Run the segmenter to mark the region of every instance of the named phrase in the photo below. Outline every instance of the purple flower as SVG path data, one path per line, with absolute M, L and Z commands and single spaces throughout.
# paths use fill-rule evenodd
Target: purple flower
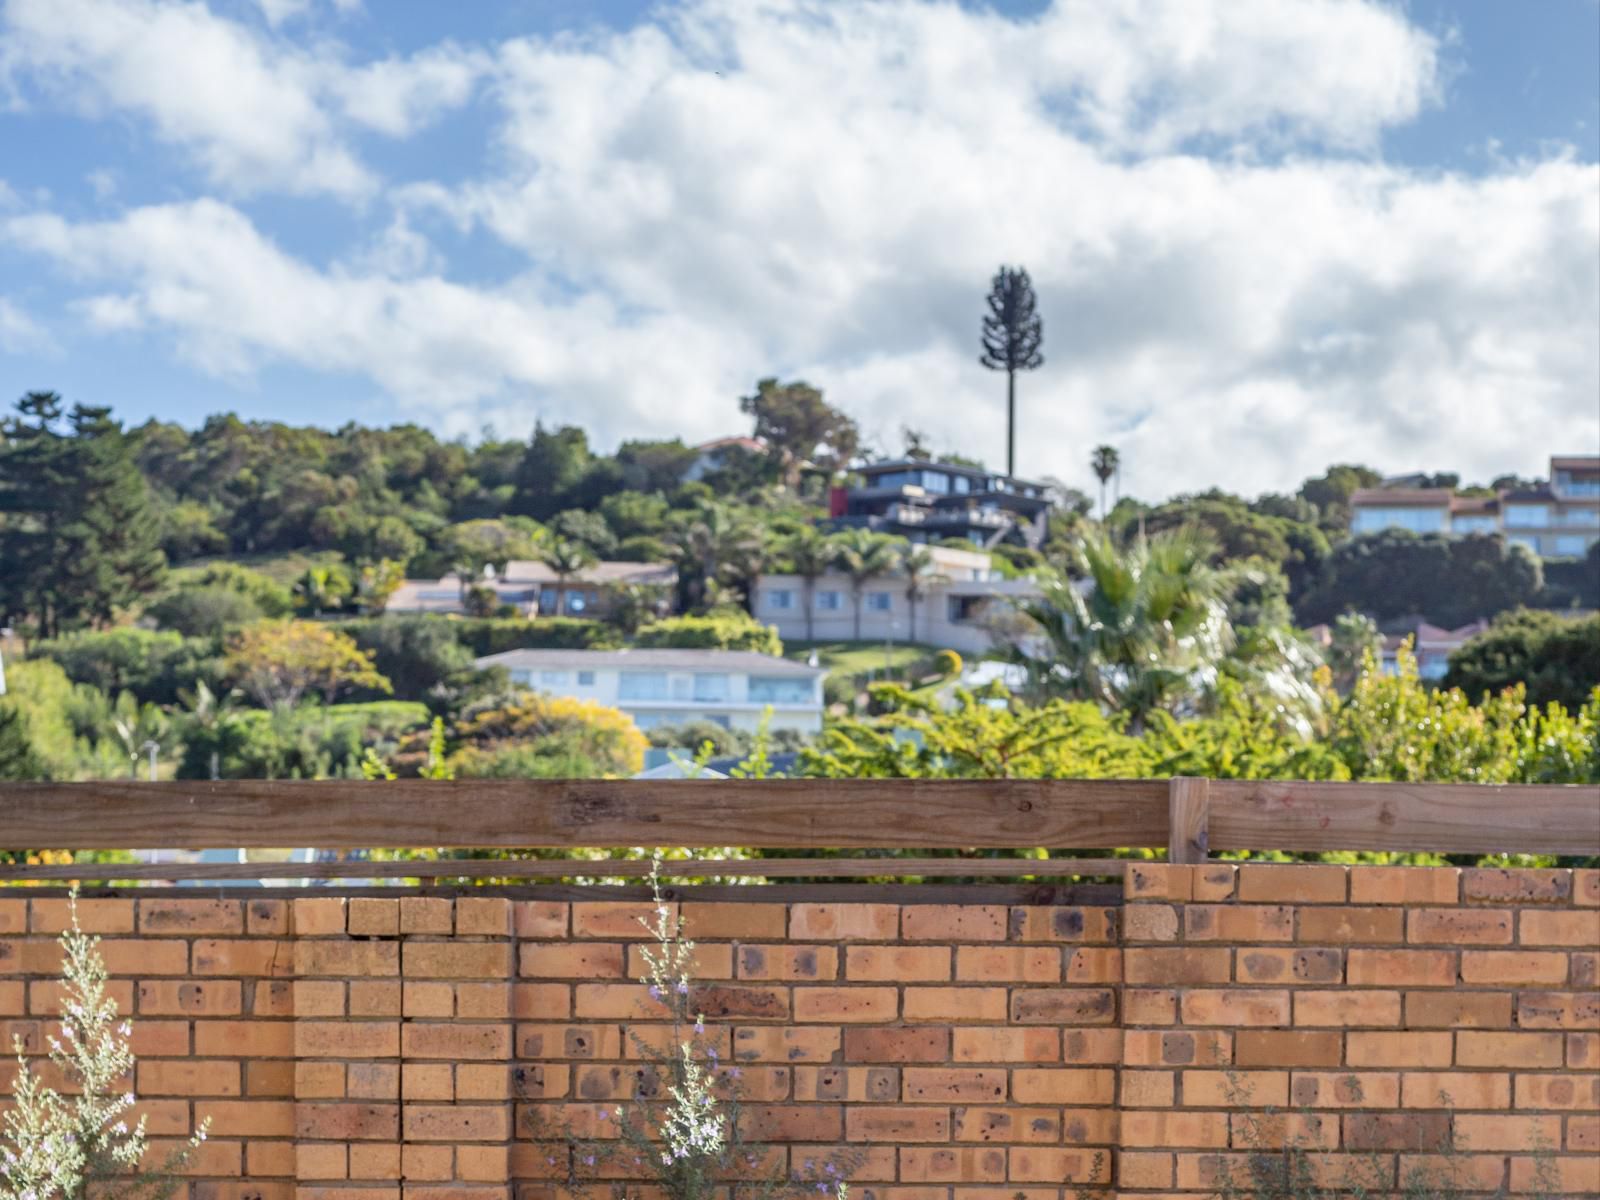
M 608 1110 L 602 1109 L 598 1111 L 598 1120 L 604 1121 L 609 1119 L 609 1114 Z
M 596 1161 L 595 1156 L 591 1155 L 585 1158 L 585 1164 L 589 1166 L 594 1166 Z
M 652 984 L 648 990 L 649 994 L 653 999 L 660 1000 L 663 998 L 663 990 L 657 985 Z
M 824 1193 L 828 1191 L 828 1184 L 821 1182 L 816 1183 L 816 1190 L 821 1193 Z
M 677 985 L 676 990 L 680 995 L 687 994 L 689 990 L 688 985 L 686 981 L 680 980 Z

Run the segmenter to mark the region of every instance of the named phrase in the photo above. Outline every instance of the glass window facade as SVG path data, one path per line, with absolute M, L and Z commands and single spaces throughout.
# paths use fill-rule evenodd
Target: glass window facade
M 666 699 L 668 695 L 668 678 L 665 672 L 624 671 L 619 674 L 618 697 L 622 700 L 659 700 Z
M 1550 524 L 1550 509 L 1548 505 L 1540 504 L 1508 504 L 1505 509 L 1505 524 L 1509 527 L 1531 528 L 1544 527 Z
M 721 673 L 698 673 L 694 675 L 692 697 L 696 702 L 715 703 L 726 703 L 729 698 L 729 676 Z
M 570 677 L 568 672 L 564 671 L 545 670 L 539 673 L 539 682 L 541 686 L 548 687 L 566 686 L 569 682 Z
M 1444 532 L 1447 510 L 1442 507 L 1402 507 L 1363 507 L 1354 512 L 1351 531 L 1358 534 L 1378 532 L 1388 528 L 1398 528 L 1417 533 Z
M 890 592 L 877 591 L 868 593 L 865 598 L 865 606 L 868 611 L 879 612 L 889 612 L 892 607 L 892 597 Z
M 793 590 L 783 589 L 771 589 L 766 592 L 768 609 L 777 611 L 788 610 L 792 608 L 794 595 Z
M 814 699 L 814 686 L 811 680 L 803 678 L 751 676 L 748 683 L 748 700 L 754 703 L 784 703 L 788 704 L 807 703 Z
M 815 606 L 818 611 L 836 611 L 842 608 L 842 593 L 835 590 L 825 590 L 816 592 Z

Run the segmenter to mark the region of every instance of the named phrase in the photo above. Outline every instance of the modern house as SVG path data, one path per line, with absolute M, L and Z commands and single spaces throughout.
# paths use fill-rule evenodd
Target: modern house
M 599 562 L 562 580 L 550 566 L 542 561 L 512 560 L 500 576 L 487 575 L 479 582 L 495 591 L 500 603 L 514 605 L 523 616 L 604 616 L 611 588 L 641 585 L 659 585 L 663 590 L 663 605 L 671 606 L 677 581 L 677 570 L 668 563 Z M 438 581 L 406 580 L 390 599 L 385 611 L 393 613 L 416 612 L 463 614 L 465 589 L 459 576 L 450 573 Z
M 748 436 L 728 436 L 707 441 L 695 447 L 697 456 L 684 473 L 683 479 L 690 482 L 700 480 L 707 474 L 728 465 L 730 460 L 741 454 L 765 457 L 770 452 L 767 444 L 759 439 Z
M 1555 456 L 1550 461 L 1550 480 L 1530 488 L 1502 490 L 1492 496 L 1463 495 L 1450 488 L 1384 487 L 1358 490 L 1351 496 L 1351 533 L 1359 535 L 1391 528 L 1458 536 L 1473 533 L 1502 533 L 1507 540 L 1545 558 L 1582 557 L 1600 538 L 1600 456 Z
M 1380 668 L 1386 675 L 1398 674 L 1398 656 L 1401 645 L 1409 638 L 1413 640 L 1413 652 L 1417 661 L 1419 675 L 1423 680 L 1437 681 L 1447 673 L 1450 656 L 1470 639 L 1490 628 L 1487 620 L 1479 620 L 1455 629 L 1447 629 L 1419 620 L 1412 627 L 1392 633 L 1384 637 L 1380 658 Z
M 849 576 L 835 570 L 811 580 L 796 575 L 780 574 L 762 575 L 755 590 L 754 616 L 763 623 L 775 625 L 784 641 L 866 640 L 914 643 L 955 650 L 966 655 L 982 654 L 994 644 L 997 623 L 1015 619 L 1015 604 L 1040 594 L 1036 584 L 1026 579 L 1006 580 L 994 576 L 989 554 L 930 546 L 936 573 L 926 578 L 914 598 L 903 573 L 886 574 L 863 582 L 858 596 Z
M 516 650 L 479 658 L 477 667 L 503 666 L 513 682 L 549 694 L 576 698 L 614 707 L 628 714 L 641 729 L 706 720 L 733 729 L 755 731 L 770 707 L 770 729 L 793 729 L 812 734 L 821 730 L 823 705 L 822 682 L 826 670 L 754 652 L 689 649 L 627 649 L 612 651 L 584 650 Z
M 1035 548 L 1044 540 L 1046 516 L 1052 502 L 1047 485 L 967 466 L 914 459 L 896 459 L 854 468 L 864 478 L 861 486 L 833 489 L 830 500 L 830 520 L 835 528 L 862 527 L 903 537 L 915 542 L 935 542 L 949 538 L 965 539 L 981 549 L 1006 542 Z

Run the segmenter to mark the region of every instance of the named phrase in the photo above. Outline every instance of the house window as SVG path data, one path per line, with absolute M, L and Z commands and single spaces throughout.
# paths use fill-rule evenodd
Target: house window
M 1555 538 L 1555 555 L 1562 557 L 1581 557 L 1586 551 L 1586 539 L 1581 535 L 1560 535 Z
M 577 684 L 581 687 L 592 687 L 595 683 L 595 672 L 592 670 L 581 670 L 577 672 Z
M 922 475 L 922 482 L 925 489 L 931 493 L 940 494 L 947 494 L 950 490 L 950 476 L 942 472 L 924 471 Z
M 984 598 L 977 596 L 949 596 L 947 600 L 947 618 L 950 623 L 968 623 L 980 617 Z
M 748 681 L 748 699 L 754 703 L 776 703 L 793 704 L 808 703 L 814 699 L 813 683 L 809 678 L 753 676 Z
M 1550 525 L 1549 506 L 1540 504 L 1515 504 L 1506 506 L 1505 519 L 1507 526 L 1516 527 L 1542 527 Z
M 569 673 L 565 671 L 544 670 L 539 673 L 539 684 L 544 687 L 565 687 L 569 681 Z
M 767 590 L 767 607 L 772 610 L 790 610 L 793 605 L 793 591 L 786 589 Z
M 970 492 L 971 488 L 971 482 L 969 477 L 958 475 L 953 478 L 954 489 L 955 494 L 966 494 Z
M 667 676 L 665 672 L 624 671 L 619 674 L 618 698 L 622 700 L 662 700 L 667 698 L 668 692 Z
M 836 590 L 825 590 L 817 592 L 815 606 L 818 611 L 839 611 L 842 606 L 842 593 Z
M 724 674 L 697 673 L 694 677 L 692 699 L 697 702 L 708 703 L 726 703 L 729 697 L 728 676 Z
M 1452 518 L 1451 527 L 1452 531 L 1459 534 L 1492 533 L 1497 529 L 1497 523 L 1495 517 L 1480 515 L 1458 516 Z
M 1358 534 L 1378 532 L 1388 528 L 1397 528 L 1420 534 L 1444 531 L 1447 512 L 1443 507 L 1371 507 L 1356 510 L 1352 523 L 1352 532 Z
M 867 593 L 866 600 L 866 610 L 873 612 L 890 612 L 892 605 L 892 593 L 881 591 Z
M 545 588 L 540 591 L 538 599 L 538 610 L 540 614 L 548 616 L 556 614 L 560 594 L 557 589 Z
M 589 603 L 587 593 L 580 591 L 567 591 L 566 596 L 566 612 L 571 615 L 580 615 L 586 611 Z

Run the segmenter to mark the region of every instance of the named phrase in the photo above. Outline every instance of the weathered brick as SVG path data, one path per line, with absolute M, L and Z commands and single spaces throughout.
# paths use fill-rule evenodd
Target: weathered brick
M 791 907 L 789 937 L 794 940 L 893 941 L 898 937 L 900 918 L 899 906 L 884 904 L 819 904 L 801 903 Z
M 794 990 L 794 1014 L 797 1021 L 820 1022 L 876 1022 L 896 1019 L 900 996 L 894 987 L 799 987 Z
M 952 950 L 944 946 L 851 946 L 846 949 L 845 975 L 849 980 L 896 982 L 941 981 L 951 979 Z M 963 947 L 961 953 L 975 948 Z M 974 976 L 964 975 L 960 978 L 970 978 Z
M 748 1139 L 761 1142 L 837 1142 L 844 1136 L 843 1110 L 839 1106 L 810 1105 L 748 1105 L 741 1110 L 741 1130 Z
M 1243 983 L 1337 983 L 1343 980 L 1343 951 L 1336 948 L 1295 948 L 1241 947 L 1235 953 L 1234 979 Z
M 738 978 L 757 980 L 834 980 L 838 978 L 839 958 L 838 948 L 826 945 L 740 945 L 733 959 Z M 697 971 L 698 977 L 707 978 L 706 974 Z
M 296 943 L 294 960 L 296 973 L 302 976 L 385 976 L 399 974 L 400 946 L 398 942 L 380 941 L 337 941 L 317 939 Z
M 1150 941 L 1155 942 L 1168 942 L 1176 940 L 1179 926 L 1178 909 L 1169 905 L 1149 904 L 1129 905 L 1123 914 L 1123 922 L 1128 942 Z
M 324 1057 L 346 1059 L 373 1058 L 391 1058 L 400 1054 L 400 1023 L 395 1021 L 331 1021 L 299 1020 L 293 1023 L 295 1056 L 302 1058 Z
M 343 1098 L 345 1094 L 345 1063 L 329 1061 L 301 1061 L 294 1064 L 294 1078 L 293 1095 L 299 1099 Z
M 1017 907 L 1010 908 L 1008 919 L 1008 940 L 1019 942 L 1106 942 L 1115 939 L 1117 910 L 1103 907 Z
M 342 936 L 345 932 L 346 902 L 343 898 L 331 897 L 316 897 L 312 898 L 298 898 L 292 901 L 292 925 L 295 937 Z
M 1012 1071 L 1012 1098 L 1020 1103 L 1089 1105 L 1110 1104 L 1115 1100 L 1116 1072 L 1109 1070 L 1087 1069 L 1070 1069 L 1017 1068 Z
M 1563 902 L 1572 898 L 1572 871 L 1563 869 L 1542 869 L 1470 868 L 1463 871 L 1462 889 L 1463 899 L 1469 902 Z
M 1565 1073 L 1557 1075 L 1521 1074 L 1515 1075 L 1515 1104 L 1518 1109 L 1600 1111 L 1600 1074 L 1591 1072 L 1586 1074 Z
M 908 1067 L 903 1070 L 903 1099 L 908 1102 L 993 1103 L 1007 1099 L 1007 1072 L 1003 1069 L 973 1069 Z
M 751 902 L 686 902 L 681 905 L 686 931 L 694 939 L 721 938 L 774 941 L 786 938 L 788 914 L 785 905 Z
M 243 902 L 234 900 L 141 899 L 138 911 L 140 932 L 166 934 L 183 933 L 240 934 L 244 932 Z
M 1403 1032 L 1352 1031 L 1346 1037 L 1346 1063 L 1353 1067 L 1404 1067 L 1447 1068 L 1452 1065 L 1453 1035 L 1447 1031 L 1428 1031 L 1408 1030 Z
M 1564 1056 L 1564 1037 L 1558 1032 L 1461 1031 L 1455 1034 L 1456 1044 L 1455 1064 L 1462 1067 L 1513 1067 L 1530 1068 L 1563 1066 Z
M 1577 905 L 1590 907 L 1600 907 L 1600 869 L 1587 868 L 1573 870 L 1573 900 Z
M 136 1068 L 137 1082 L 136 1090 L 140 1095 L 159 1096 L 240 1096 L 240 1067 L 236 1062 L 185 1060 L 146 1060 L 138 1061 Z
M 1541 992 L 1521 991 L 1517 997 L 1517 1023 L 1523 1029 L 1587 1029 L 1600 1031 L 1600 993 L 1591 990 L 1580 992 Z
M 199 1020 L 194 1022 L 194 1053 L 201 1057 L 273 1058 L 290 1056 L 293 1052 L 293 1022 L 286 1021 L 216 1020 Z
M 1234 1037 L 1234 1061 L 1240 1068 L 1263 1067 L 1337 1067 L 1341 1061 L 1342 1034 L 1334 1032 L 1312 1032 L 1265 1030 L 1240 1030 Z
M 899 1178 L 905 1182 L 1001 1182 L 1006 1179 L 1007 1155 L 1005 1150 L 978 1146 L 952 1147 L 906 1147 L 898 1150 Z
M 1220 1066 L 1231 1062 L 1231 1039 L 1229 1034 L 1209 1030 L 1183 1031 L 1129 1030 L 1122 1034 L 1122 1063 L 1132 1066 Z
M 511 1050 L 511 1028 L 503 1024 L 406 1022 L 402 1031 L 402 1054 L 407 1060 L 436 1058 L 456 1061 L 509 1058 Z
M 1097 1177 L 1103 1182 L 1109 1178 L 1109 1171 L 1103 1162 L 1097 1162 L 1096 1156 L 1083 1150 L 1037 1146 L 1015 1147 L 1010 1154 L 1008 1179 L 1012 1182 L 1058 1183 L 1076 1184 L 1085 1183 Z
M 788 990 L 780 987 L 718 986 L 703 985 L 695 987 L 690 999 L 692 1007 L 709 1019 L 736 1018 L 788 1018 L 790 1011 L 790 999 Z
M 1337 990 L 1300 990 L 1294 993 L 1294 1024 L 1298 1026 L 1399 1026 L 1401 1019 L 1401 994 L 1395 991 L 1341 989 Z
M 1123 1012 L 1123 1022 L 1129 1026 L 1152 1025 L 1173 1025 L 1177 1019 L 1178 993 L 1175 989 L 1129 987 L 1124 990 L 1122 998 Z
M 577 979 L 623 978 L 625 963 L 623 944 L 590 942 L 536 943 L 522 944 L 519 949 L 519 971 L 522 976 Z
M 503 1105 L 440 1106 L 428 1105 L 406 1105 L 403 1116 L 403 1134 L 407 1141 L 447 1141 L 452 1142 L 503 1141 L 510 1135 L 509 1114 Z
M 402 934 L 423 935 L 450 935 L 453 930 L 453 905 L 450 900 L 437 897 L 401 897 L 399 903 L 399 929 Z M 564 916 L 565 910 L 564 904 L 561 908 Z M 561 933 L 565 932 L 565 921 Z
M 1530 910 L 1521 911 L 1519 918 L 1519 940 L 1522 945 L 1570 946 L 1577 948 L 1592 948 L 1600 945 L 1600 909 L 1572 911 Z
M 1041 1023 L 1048 1024 L 1111 1024 L 1116 1018 L 1116 996 L 1110 989 L 1084 987 L 1080 988 L 1047 988 L 1014 990 L 1011 994 L 1011 1021 L 1021 1024 Z
M 1176 1093 L 1176 1073 L 1169 1070 L 1124 1070 L 1120 1076 L 1118 1103 L 1124 1107 L 1156 1107 L 1169 1108 L 1174 1105 Z
M 111 934 L 132 933 L 135 927 L 135 903 L 131 899 L 79 898 L 76 903 L 77 920 L 83 932 L 93 934 Z M 36 934 L 59 934 L 71 926 L 73 908 L 68 900 L 38 898 L 31 901 L 30 928 Z
M 955 905 L 908 905 L 902 909 L 901 936 L 908 940 L 933 940 L 961 942 L 1006 940 L 1008 913 L 1004 906 L 959 904 Z
M 1405 1024 L 1413 1028 L 1466 1027 L 1481 1028 L 1508 1028 L 1512 1022 L 1512 996 L 1507 993 L 1485 992 L 1463 992 L 1443 993 L 1407 992 L 1405 998 Z
M 138 1010 L 141 1015 L 177 1015 L 217 1017 L 237 1015 L 241 1012 L 241 986 L 238 980 L 187 981 L 183 980 L 145 980 L 138 983 Z
M 907 1021 L 1002 1022 L 1008 1017 L 1008 993 L 1005 988 L 973 986 L 945 987 L 924 986 L 903 988 L 903 1019 Z
M 846 1112 L 845 1138 L 852 1142 L 944 1142 L 951 1139 L 951 1118 L 949 1109 L 923 1106 L 880 1106 L 858 1107 L 852 1106 Z
M 1299 911 L 1299 936 L 1302 941 L 1313 944 L 1324 943 L 1348 944 L 1353 943 L 1400 943 L 1404 941 L 1404 911 L 1398 908 L 1333 906 L 1329 907 L 1308 907 Z
M 1351 948 L 1346 955 L 1346 982 L 1352 986 L 1430 987 L 1450 987 L 1455 985 L 1457 974 L 1456 952 L 1441 949 L 1401 950 Z
M 1461 966 L 1461 980 L 1468 984 L 1527 985 L 1562 985 L 1568 980 L 1568 955 L 1557 951 L 1514 951 L 1463 951 Z
M 1561 1118 L 1557 1116 L 1518 1116 L 1501 1113 L 1490 1115 L 1458 1113 L 1453 1116 L 1453 1129 L 1456 1142 L 1460 1149 L 1469 1151 L 1524 1150 L 1541 1145 L 1553 1149 L 1561 1144 Z
M 1123 979 L 1123 951 L 1119 948 L 1096 946 L 1079 946 L 1066 951 L 1067 961 L 1065 975 L 1066 982 L 1078 984 L 1099 983 L 1121 983 Z
M 512 933 L 512 908 L 509 899 L 497 897 L 460 897 L 455 902 L 455 932 L 457 936 L 484 936 L 503 937 Z
M 195 975 L 290 976 L 296 974 L 296 944 L 289 941 L 270 939 L 198 939 L 193 944 L 191 963 Z M 306 953 L 333 948 L 325 944 L 310 942 Z
M 1511 1107 L 1511 1076 L 1501 1073 L 1477 1072 L 1408 1072 L 1404 1075 L 1400 1104 L 1406 1108 L 1438 1108 L 1458 1110 L 1502 1109 Z
M 1286 905 L 1212 905 L 1192 904 L 1184 910 L 1185 937 L 1191 941 L 1263 942 L 1290 941 L 1294 939 L 1294 909 Z
M 1231 1026 L 1277 1026 L 1290 1024 L 1290 992 L 1283 990 L 1253 989 L 1197 989 L 1183 993 L 1181 999 L 1182 1018 L 1185 1024 Z
M 397 1141 L 399 1133 L 399 1106 L 392 1104 L 336 1103 L 298 1103 L 295 1108 L 296 1134 L 299 1138 L 351 1141 Z
M 1286 1070 L 1188 1070 L 1180 1073 L 1183 1101 L 1186 1107 L 1268 1107 L 1280 1109 L 1288 1103 L 1290 1072 Z
M 477 978 L 508 978 L 512 969 L 510 944 L 496 942 L 480 943 L 407 941 L 402 949 L 403 974 L 408 978 L 454 979 Z
M 1059 1031 L 1050 1028 L 960 1027 L 952 1031 L 952 1059 L 958 1063 L 1057 1062 L 1061 1060 L 1061 1039 Z
M 1408 912 L 1408 939 L 1411 943 L 1477 945 L 1509 945 L 1512 940 L 1512 912 L 1501 909 L 1453 909 L 1415 909 Z
M 657 905 L 650 901 L 622 901 L 618 902 L 588 902 L 574 903 L 571 908 L 572 936 L 580 938 L 634 938 L 649 937 L 658 920 Z M 669 929 L 678 914 L 677 904 L 669 903 L 662 906 L 667 908 L 667 918 Z
M 1169 900 L 1185 902 L 1193 899 L 1193 870 L 1191 866 L 1151 862 L 1129 863 L 1123 879 L 1126 900 Z
M 844 1061 L 872 1063 L 942 1063 L 950 1058 L 951 1031 L 943 1027 L 885 1027 L 845 1029 L 843 1033 Z
M 1124 978 L 1128 984 L 1196 984 L 1229 982 L 1232 968 L 1232 952 L 1225 948 L 1175 947 L 1128 949 L 1124 957 Z
M 1354 1151 L 1402 1150 L 1420 1152 L 1435 1152 L 1447 1150 L 1451 1144 L 1450 1118 L 1447 1114 L 1423 1113 L 1347 1114 L 1343 1119 L 1345 1148 Z
M 352 981 L 348 986 L 348 1012 L 351 1017 L 398 1017 L 402 1015 L 402 994 L 400 981 L 396 979 L 365 979 Z
M 1229 1144 L 1229 1125 L 1227 1114 L 1218 1112 L 1163 1111 L 1158 1110 L 1131 1110 L 1122 1114 L 1121 1125 L 1122 1145 L 1130 1147 L 1170 1147 L 1223 1148 Z
M 1350 868 L 1350 900 L 1351 904 L 1452 905 L 1458 902 L 1460 890 L 1460 869 L 1450 867 L 1378 867 L 1356 866 Z
M 348 1064 L 346 1074 L 346 1095 L 352 1099 L 385 1100 L 397 1100 L 399 1093 L 399 1064 L 394 1062 L 360 1062 Z
M 1397 1106 L 1400 1096 L 1400 1076 L 1392 1073 L 1364 1072 L 1329 1072 L 1293 1071 L 1291 1078 L 1290 1103 L 1296 1107 L 1315 1108 L 1364 1108 L 1391 1109 Z
M 1294 865 L 1287 866 L 1243 864 L 1238 868 L 1237 895 L 1241 902 L 1308 904 L 1342 904 L 1346 900 L 1347 870 L 1344 866 Z
M 740 1062 L 830 1062 L 839 1054 L 842 1042 L 841 1029 L 818 1026 L 792 1027 L 753 1026 L 735 1028 L 733 1035 L 733 1057 Z M 869 1031 L 852 1029 L 852 1033 Z

